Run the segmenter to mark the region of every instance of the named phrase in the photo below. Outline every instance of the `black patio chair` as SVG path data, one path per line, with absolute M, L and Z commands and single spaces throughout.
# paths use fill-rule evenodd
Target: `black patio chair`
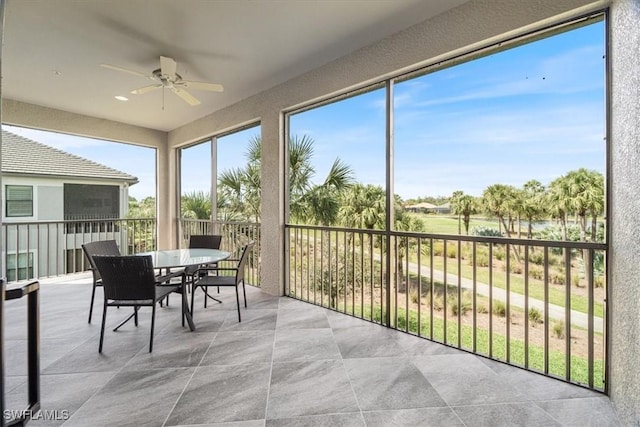
M 189 249 L 219 249 L 221 245 L 222 235 L 191 235 L 189 239 Z M 216 263 L 200 266 L 189 266 L 184 269 L 187 276 L 187 283 L 190 288 L 194 278 L 194 273 L 201 267 L 216 267 Z
M 191 314 L 193 318 L 194 304 L 194 297 L 198 287 L 203 290 L 205 299 L 210 298 L 220 303 L 222 302 L 211 296 L 208 292 L 208 287 L 235 287 L 236 293 L 236 299 L 239 323 L 241 320 L 240 305 L 238 289 L 238 285 L 242 284 L 245 309 L 247 306 L 245 283 L 245 267 L 248 257 L 254 246 L 255 242 L 251 242 L 244 246 L 239 260 L 224 260 L 218 264 L 229 262 L 237 262 L 236 266 L 232 267 L 202 267 L 198 269 L 194 275 L 193 289 L 191 295 Z M 220 275 L 225 272 L 233 272 L 233 275 Z M 210 271 L 216 273 L 215 275 L 209 275 Z
M 88 323 L 91 323 L 95 297 L 96 287 L 102 286 L 102 280 L 99 272 L 95 265 L 93 258 L 95 255 L 116 256 L 120 256 L 121 254 L 117 244 L 115 240 L 105 240 L 101 241 L 96 241 L 83 244 L 82 249 L 88 260 L 93 277 L 93 283 L 90 307 L 88 319 Z
M 95 255 L 94 261 L 102 279 L 102 285 L 105 293 L 99 348 L 99 352 L 102 353 L 107 307 L 116 306 L 134 306 L 134 313 L 120 323 L 113 329 L 116 331 L 133 317 L 135 321 L 135 325 L 138 326 L 138 311 L 140 307 L 147 306 L 152 307 L 149 352 L 152 352 L 155 320 L 156 304 L 172 292 L 179 292 L 182 296 L 182 323 L 184 327 L 185 319 L 186 295 L 184 291 L 185 287 L 185 274 L 182 270 L 162 276 L 155 276 L 153 264 L 151 256 L 105 256 Z M 177 277 L 182 277 L 179 283 L 170 281 Z

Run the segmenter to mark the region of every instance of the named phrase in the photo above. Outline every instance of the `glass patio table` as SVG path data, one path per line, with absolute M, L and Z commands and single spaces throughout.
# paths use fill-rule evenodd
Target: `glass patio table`
M 173 268 L 182 268 L 216 263 L 230 257 L 231 253 L 216 249 L 207 249 L 200 248 L 196 249 L 178 249 L 143 252 L 134 254 L 140 256 L 147 255 L 151 256 L 154 268 L 159 269 L 165 269 L 168 271 Z M 185 298 L 183 298 L 184 309 L 187 321 L 192 332 L 196 329 L 192 318 L 191 313 Z

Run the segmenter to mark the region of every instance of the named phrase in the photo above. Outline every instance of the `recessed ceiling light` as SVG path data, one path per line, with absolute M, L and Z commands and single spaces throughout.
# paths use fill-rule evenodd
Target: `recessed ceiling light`
M 128 98 L 124 96 L 119 95 L 114 97 L 117 98 L 115 99 L 122 101 L 128 101 Z

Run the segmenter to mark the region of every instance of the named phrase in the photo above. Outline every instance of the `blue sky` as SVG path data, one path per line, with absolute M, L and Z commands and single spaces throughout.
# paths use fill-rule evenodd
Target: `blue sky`
M 396 84 L 394 90 L 394 149 L 395 192 L 405 198 L 424 196 L 450 195 L 458 189 L 473 195 L 480 195 L 487 186 L 498 183 L 520 186 L 532 178 L 546 184 L 571 170 L 583 167 L 604 172 L 605 164 L 604 55 L 603 26 L 602 22 Z M 377 91 L 299 114 L 291 118 L 292 134 L 307 134 L 316 141 L 318 182 L 324 175 L 337 154 L 355 169 L 358 181 L 385 186 L 384 90 Z
M 604 24 L 600 22 L 585 27 L 396 84 L 394 100 L 395 146 L 395 192 L 405 198 L 424 196 L 448 196 L 457 189 L 478 196 L 489 185 L 499 183 L 520 187 L 531 178 L 546 184 L 571 170 L 584 167 L 605 173 Z M 294 115 L 290 119 L 292 135 L 308 135 L 315 141 L 313 162 L 317 173 L 314 181 L 321 182 L 337 155 L 351 166 L 360 182 L 385 186 L 385 145 L 384 90 L 376 91 Z M 139 199 L 155 193 L 154 150 L 127 145 L 23 129 L 4 127 L 8 130 L 137 176 L 141 182 L 130 188 L 130 194 Z M 210 149 L 207 143 L 183 151 L 183 192 L 209 190 Z M 258 127 L 218 139 L 218 171 L 244 165 L 247 141 L 259 132 Z

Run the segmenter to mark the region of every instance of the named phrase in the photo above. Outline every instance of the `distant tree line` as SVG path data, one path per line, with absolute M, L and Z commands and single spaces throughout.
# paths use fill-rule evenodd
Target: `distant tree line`
M 570 218 L 580 225 L 580 241 L 597 240 L 597 221 L 604 213 L 604 177 L 600 172 L 579 168 L 556 179 L 547 186 L 536 180 L 530 180 L 520 188 L 503 184 L 489 185 L 480 197 L 475 197 L 456 190 L 450 197 L 422 197 L 405 202 L 396 194 L 394 198 L 394 229 L 401 231 L 423 231 L 423 222 L 407 212 L 403 206 L 423 202 L 439 205 L 449 202 L 452 213 L 458 216 L 468 235 L 472 215 L 484 214 L 498 221 L 499 231 L 511 236 L 521 237 L 521 222 L 526 221 L 528 239 L 533 237 L 533 224 L 546 219 L 556 219 L 561 229 L 562 239 L 566 241 Z M 386 221 L 386 197 L 384 189 L 380 186 L 358 183 L 351 167 L 337 157 L 323 180 L 316 180 L 316 171 L 313 165 L 314 141 L 309 136 L 294 137 L 289 140 L 289 167 L 290 221 L 296 223 L 368 229 L 384 229 Z M 218 219 L 230 221 L 237 220 L 259 221 L 261 213 L 261 140 L 256 136 L 250 140 L 246 154 L 246 166 L 222 170 L 218 180 L 217 203 Z M 212 214 L 210 193 L 195 191 L 181 196 L 181 214 L 183 218 L 210 219 Z M 129 218 L 155 217 L 155 198 L 149 197 L 139 202 L 130 197 Z
M 568 225 L 571 218 L 580 226 L 580 241 L 597 241 L 598 225 L 598 218 L 603 215 L 605 206 L 604 181 L 603 175 L 597 171 L 581 168 L 570 172 L 554 180 L 546 187 L 538 180 L 530 180 L 520 188 L 503 184 L 494 184 L 487 187 L 481 197 L 474 197 L 459 191 L 454 192 L 450 200 L 452 212 L 461 218 L 467 234 L 469 233 L 469 224 L 471 215 L 483 213 L 498 220 L 499 228 L 509 235 L 515 233 L 520 237 L 522 220 L 527 222 L 527 238 L 533 238 L 533 224 L 546 219 L 557 220 L 562 232 L 562 240 L 567 240 Z

